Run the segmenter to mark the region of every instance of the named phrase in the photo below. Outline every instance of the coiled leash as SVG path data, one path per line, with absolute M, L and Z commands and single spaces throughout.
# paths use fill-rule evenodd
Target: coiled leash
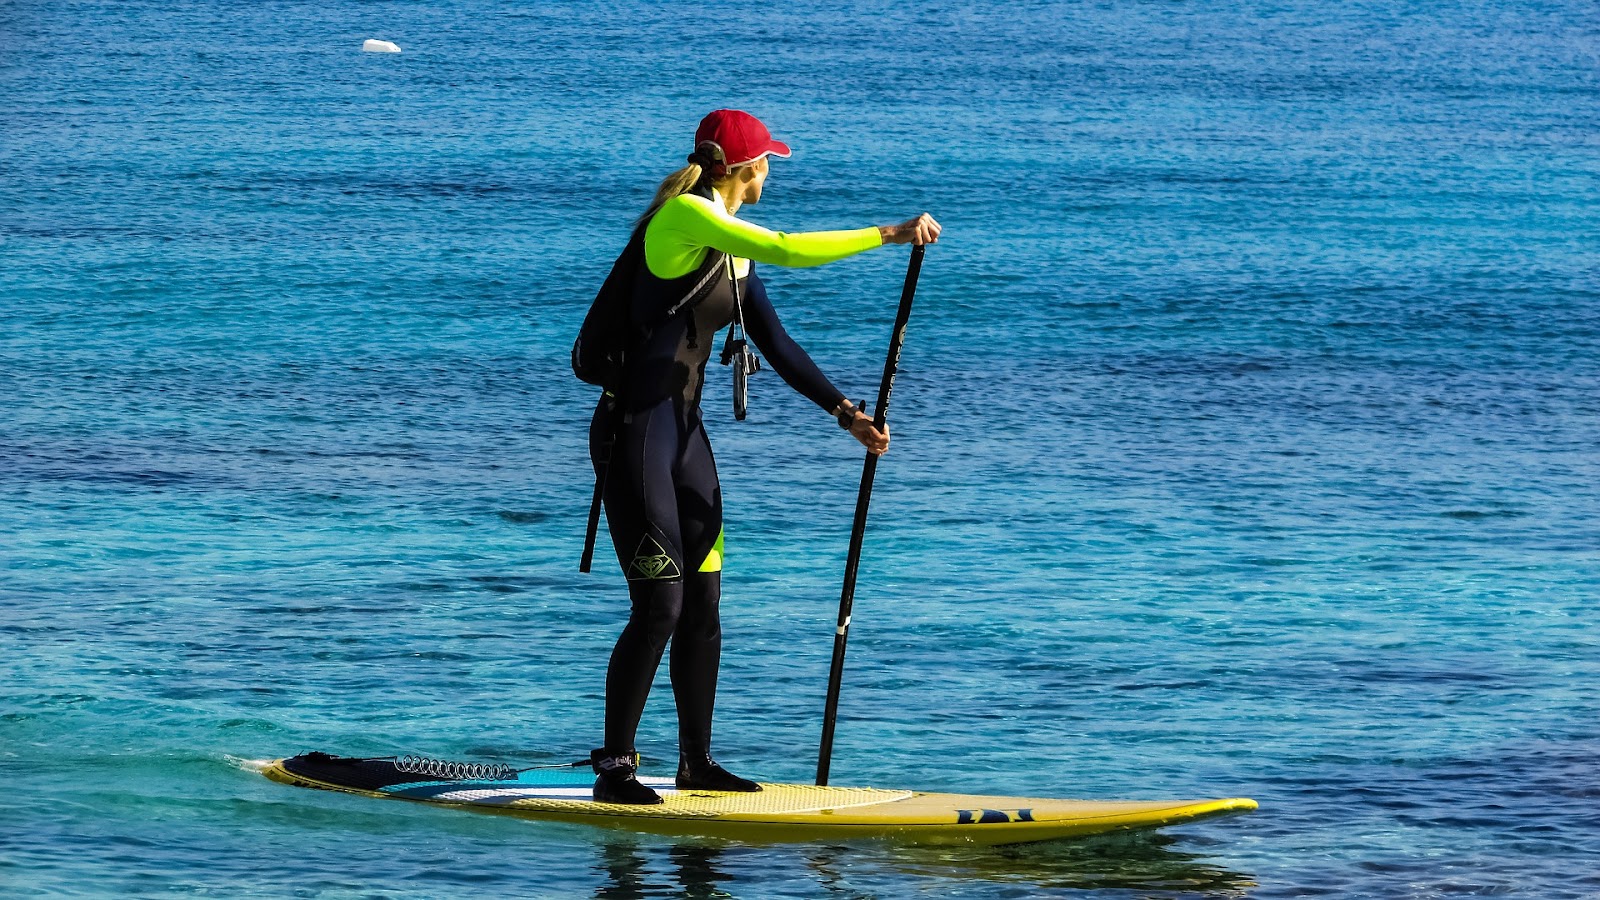
M 410 755 L 400 757 L 388 757 L 393 763 L 396 770 L 403 773 L 429 776 L 448 781 L 514 781 L 521 773 L 536 770 L 587 767 L 592 766 L 589 759 L 578 760 L 572 763 L 552 764 L 519 768 L 503 764 L 466 762 Z

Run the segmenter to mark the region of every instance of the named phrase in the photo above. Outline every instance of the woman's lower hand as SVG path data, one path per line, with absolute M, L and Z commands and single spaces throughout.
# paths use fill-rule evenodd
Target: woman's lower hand
M 924 213 L 917 217 L 897 225 L 878 227 L 883 243 L 909 244 L 920 245 L 936 242 L 943 228 L 930 214 Z
M 852 436 L 856 438 L 872 455 L 881 455 L 887 451 L 890 441 L 887 422 L 881 432 L 874 425 L 873 420 L 858 410 L 856 416 L 849 429 Z

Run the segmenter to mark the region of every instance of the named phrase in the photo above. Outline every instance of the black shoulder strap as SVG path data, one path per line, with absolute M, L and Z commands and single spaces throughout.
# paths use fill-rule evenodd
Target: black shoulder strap
M 707 297 L 722 273 L 728 254 L 709 248 L 707 255 L 698 272 L 700 276 L 685 295 L 667 308 L 661 319 L 665 321 L 684 309 L 696 305 Z
M 729 365 L 736 351 L 736 346 L 745 343 L 745 337 L 742 310 L 742 299 L 738 276 L 730 261 L 729 272 L 734 301 L 734 314 L 722 348 L 720 361 L 721 365 Z
M 663 315 L 661 321 L 669 319 L 684 309 L 696 305 L 708 296 L 726 265 L 729 255 L 708 246 L 706 256 L 697 272 L 699 276 L 688 292 L 680 299 L 669 306 Z M 710 186 L 702 184 L 696 187 L 690 192 L 707 200 L 714 200 Z M 643 226 L 640 231 L 642 247 Z

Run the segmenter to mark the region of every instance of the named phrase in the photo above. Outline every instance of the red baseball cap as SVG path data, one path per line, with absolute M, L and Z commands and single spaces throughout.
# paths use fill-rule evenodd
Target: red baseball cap
M 695 136 L 696 148 L 706 141 L 714 142 L 722 149 L 724 165 L 732 167 L 751 162 L 770 154 L 784 159 L 791 156 L 791 149 L 787 144 L 773 139 L 765 125 L 755 117 L 743 110 L 719 109 L 710 113 L 701 120 Z

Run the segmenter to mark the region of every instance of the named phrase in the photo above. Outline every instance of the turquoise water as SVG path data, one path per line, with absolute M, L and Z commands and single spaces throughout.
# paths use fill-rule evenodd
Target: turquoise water
M 1591 607 L 1600 583 L 1599 15 L 1586 3 L 1065 3 L 877 5 L 358 3 L 163 4 L 0 2 L 0 700 L 0 893 L 16 895 L 975 897 L 1585 897 L 1600 893 L 1600 644 Z M 948 229 L 927 257 L 894 402 L 895 448 L 879 467 L 833 764 L 833 783 L 1100 798 L 1253 796 L 1256 815 L 1144 836 L 1014 849 L 760 846 L 666 841 L 295 790 L 266 782 L 239 762 L 317 749 L 353 754 L 417 753 L 528 765 L 580 757 L 596 743 L 604 664 L 627 605 L 616 573 L 575 573 L 590 485 L 582 440 L 593 396 L 567 372 L 566 349 L 589 298 L 658 177 L 679 164 L 698 116 L 718 105 L 751 108 L 796 147 L 749 218 L 788 230 L 886 223 L 929 209 Z M 733 423 L 720 369 L 707 391 L 730 523 L 718 756 L 765 780 L 811 777 L 860 455 L 828 418 L 763 373 L 747 423 Z M 815 270 L 763 272 L 787 326 L 851 395 L 873 395 L 905 261 L 902 247 Z M 668 771 L 676 732 L 664 672 L 640 736 L 650 771 Z M 395 40 L 402 55 L 362 54 L 363 38 Z

